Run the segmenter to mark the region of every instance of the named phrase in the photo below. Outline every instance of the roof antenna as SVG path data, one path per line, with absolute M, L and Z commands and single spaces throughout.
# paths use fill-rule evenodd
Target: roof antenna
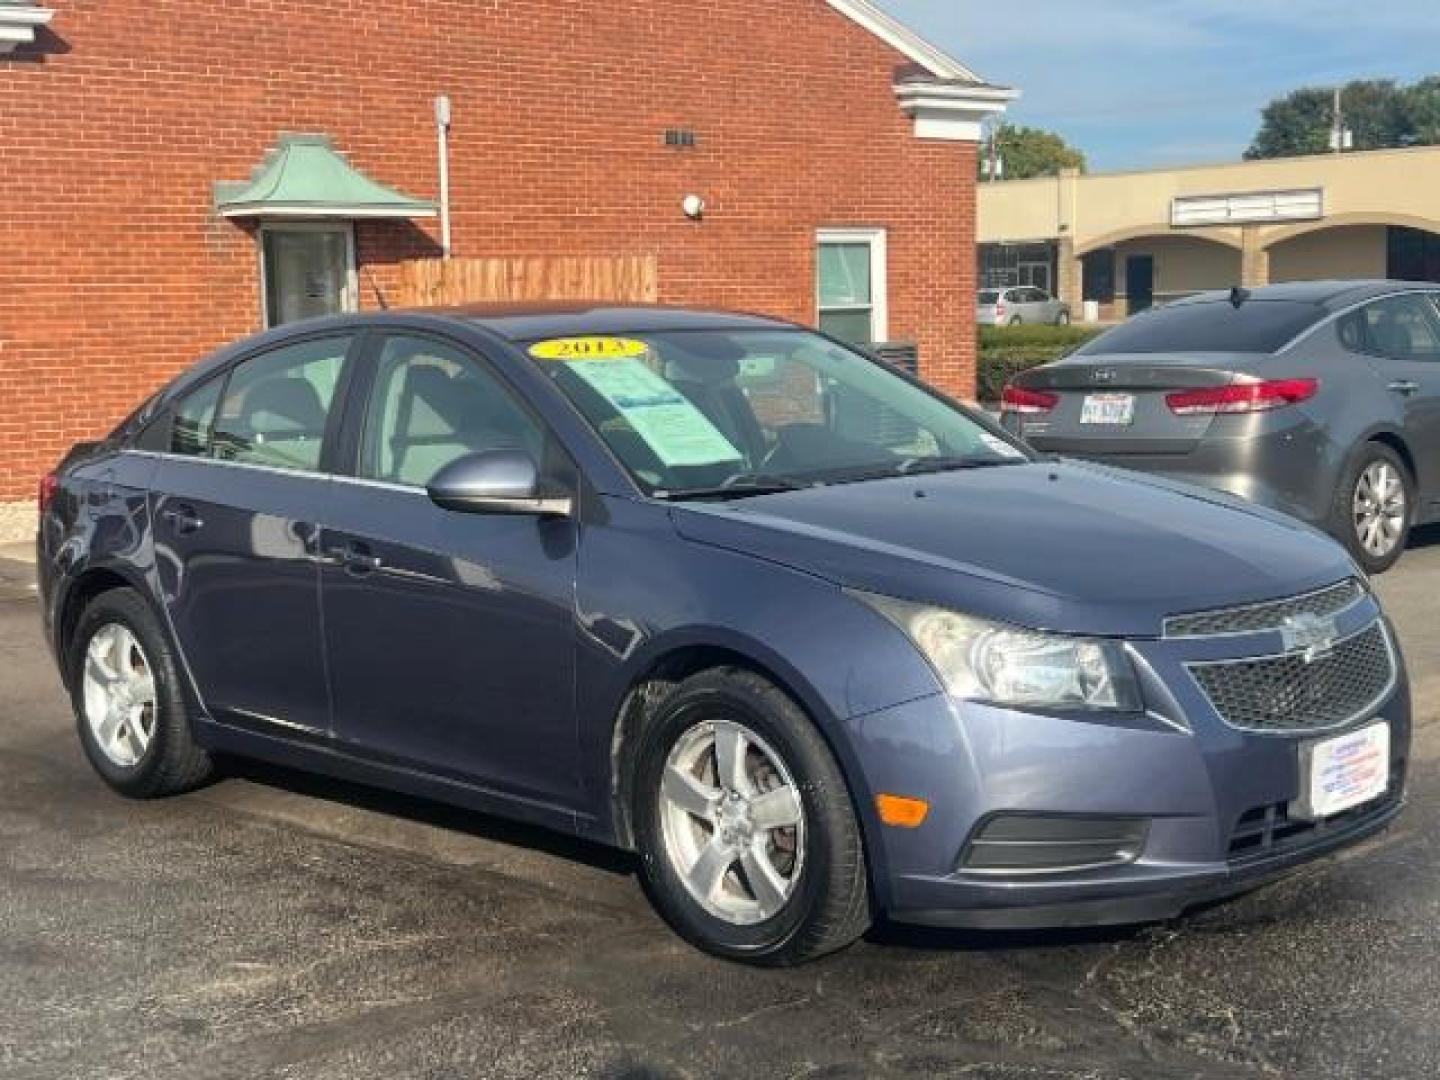
M 1230 293 L 1229 301 L 1234 308 L 1238 310 L 1251 296 L 1251 291 L 1238 285 L 1233 287 Z
M 389 311 L 389 305 L 385 295 L 376 278 L 371 267 L 367 265 L 364 270 L 381 311 Z

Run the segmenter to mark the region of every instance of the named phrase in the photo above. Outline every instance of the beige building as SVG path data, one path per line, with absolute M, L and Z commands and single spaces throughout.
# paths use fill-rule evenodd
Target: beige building
M 1069 301 L 1078 319 L 1086 299 L 1097 303 L 1102 318 L 1115 318 L 1204 289 L 1330 278 L 1393 278 L 1440 281 L 1440 146 L 1084 176 L 1069 170 L 1056 177 L 981 185 L 978 193 L 981 286 L 1038 285 Z

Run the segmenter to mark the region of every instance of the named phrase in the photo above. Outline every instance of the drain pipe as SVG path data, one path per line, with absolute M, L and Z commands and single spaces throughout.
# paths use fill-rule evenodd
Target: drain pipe
M 452 244 L 451 233 L 449 164 L 448 158 L 449 130 L 451 122 L 451 100 L 446 94 L 435 97 L 434 106 L 437 131 L 440 195 L 441 240 L 443 258 L 447 259 L 451 257 Z

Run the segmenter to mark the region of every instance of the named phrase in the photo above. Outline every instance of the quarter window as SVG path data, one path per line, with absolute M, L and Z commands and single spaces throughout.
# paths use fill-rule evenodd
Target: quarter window
M 190 456 L 209 456 L 211 449 L 211 433 L 223 380 L 217 378 L 194 390 L 179 402 L 175 409 L 171 427 L 169 452 Z
M 214 429 L 213 455 L 224 460 L 300 470 L 318 470 L 329 416 L 352 337 L 346 336 L 308 340 L 242 361 L 232 372 Z
M 543 430 L 494 376 L 465 351 L 428 338 L 390 337 L 382 351 L 366 420 L 359 473 L 367 478 L 413 486 L 425 486 L 444 467 L 465 455 L 499 449 L 525 449 L 542 466 L 545 441 Z
M 884 230 L 850 230 L 825 230 L 820 233 L 817 260 L 819 326 L 825 332 L 850 343 L 865 345 L 887 338 L 887 302 L 886 235 Z

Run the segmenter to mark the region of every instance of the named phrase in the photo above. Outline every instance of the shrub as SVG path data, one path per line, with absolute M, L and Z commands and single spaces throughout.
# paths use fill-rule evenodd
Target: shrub
M 1067 355 L 1102 332 L 1104 328 L 1073 325 L 1060 327 L 1052 326 L 1022 325 L 1017 327 L 982 327 L 980 331 L 980 348 L 977 369 L 977 396 L 980 402 L 990 404 L 1000 401 L 1004 387 L 1016 374 Z

